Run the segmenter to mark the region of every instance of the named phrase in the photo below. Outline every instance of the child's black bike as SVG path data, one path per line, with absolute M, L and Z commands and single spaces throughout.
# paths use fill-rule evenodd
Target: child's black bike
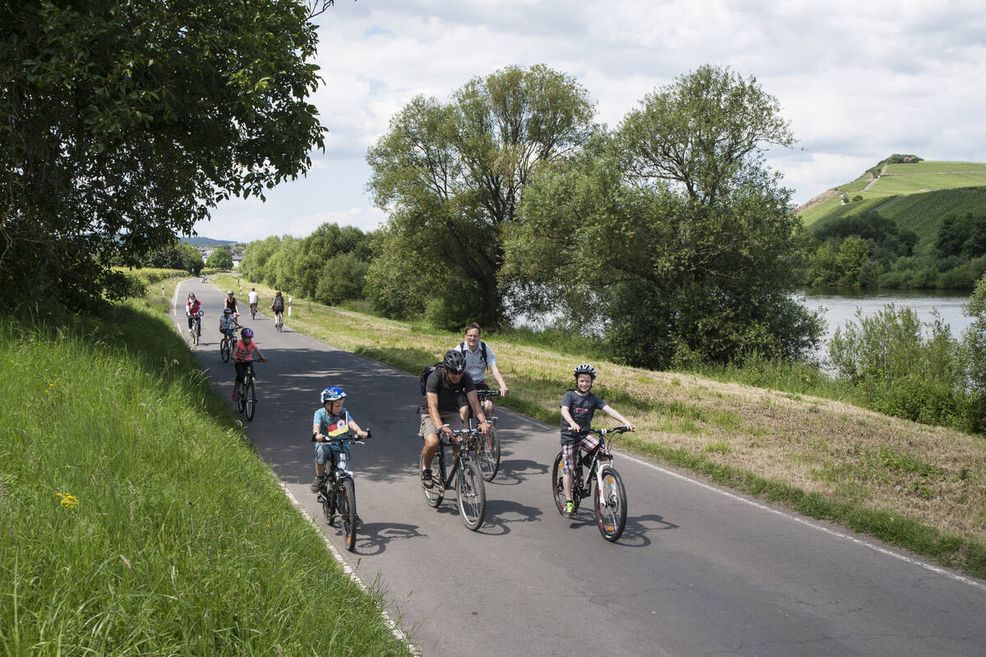
M 221 358 L 224 363 L 229 362 L 231 355 L 233 343 L 235 340 L 235 328 L 233 331 L 233 338 L 231 338 L 225 333 L 224 333 L 219 345 Z
M 427 487 L 422 481 L 422 488 L 426 502 L 431 506 L 437 508 L 441 503 L 447 489 L 455 482 L 458 506 L 464 525 L 469 529 L 475 531 L 481 526 L 485 515 L 486 496 L 484 483 L 479 467 L 474 460 L 479 448 L 478 442 L 485 438 L 477 428 L 452 430 L 453 437 L 459 437 L 459 448 L 457 456 L 446 456 L 446 449 L 452 450 L 454 443 L 440 431 L 437 457 L 438 465 L 437 472 L 433 469 L 432 488 Z M 451 460 L 451 469 L 447 465 L 447 459 Z M 424 468 L 423 464 L 419 463 L 419 471 Z
M 619 539 L 625 528 L 627 516 L 627 493 L 621 476 L 612 465 L 613 456 L 605 439 L 606 434 L 626 432 L 632 430 L 624 425 L 608 429 L 589 428 L 583 432 L 596 434 L 600 439 L 597 448 L 584 454 L 577 462 L 577 470 L 573 477 L 572 492 L 576 513 L 582 500 L 592 495 L 594 499 L 594 512 L 598 529 L 606 540 L 613 542 Z M 564 515 L 565 499 L 563 484 L 562 454 L 560 451 L 553 462 L 551 477 L 553 497 L 558 511 Z
M 327 465 L 327 475 L 321 489 L 317 492 L 317 500 L 321 505 L 328 525 L 334 526 L 335 514 L 338 513 L 342 521 L 342 527 L 347 550 L 351 552 L 355 551 L 356 531 L 360 523 L 356 508 L 355 483 L 351 472 L 347 471 L 345 463 L 340 464 L 340 454 L 335 450 L 331 450 L 332 458 L 331 466 Z M 349 435 L 343 437 L 329 438 L 326 442 L 338 444 L 341 450 L 348 444 L 366 444 L 360 440 L 352 440 Z
M 247 420 L 251 422 L 254 417 L 256 408 L 257 400 L 255 389 L 255 377 L 252 362 L 248 362 L 247 367 L 242 380 L 238 389 L 238 394 L 237 403 L 239 412 L 245 414 Z
M 477 443 L 479 450 L 476 454 L 476 461 L 480 468 L 481 474 L 485 481 L 490 482 L 495 478 L 500 465 L 501 447 L 495 426 L 497 421 L 497 417 L 487 417 L 491 425 L 489 432 L 485 437 L 481 436 Z M 477 389 L 476 393 L 481 403 L 493 397 L 502 395 L 499 390 L 489 389 Z M 469 413 L 469 426 L 474 427 L 475 419 L 470 406 Z

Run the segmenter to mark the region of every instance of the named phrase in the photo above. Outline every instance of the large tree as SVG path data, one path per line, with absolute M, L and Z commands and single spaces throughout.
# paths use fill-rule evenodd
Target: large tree
M 590 133 L 594 108 L 584 89 L 572 78 L 540 65 L 525 69 L 510 66 L 483 78 L 474 78 L 456 92 L 449 103 L 422 97 L 415 98 L 391 121 L 390 130 L 370 149 L 368 160 L 374 172 L 370 186 L 380 207 L 391 213 L 390 222 L 379 243 L 380 257 L 371 268 L 368 281 L 380 306 L 395 309 L 387 299 L 405 298 L 401 313 L 420 311 L 428 304 L 437 309 L 432 318 L 457 326 L 468 318 L 495 325 L 502 320 L 505 296 L 496 279 L 503 259 L 501 231 L 514 220 L 524 188 L 538 163 L 555 160 L 581 145 Z M 421 286 L 422 276 L 443 286 Z M 404 252 L 402 261 L 387 256 Z M 400 271 L 384 270 L 398 265 Z
M 521 217 L 508 239 L 504 278 L 527 288 L 527 310 L 555 309 L 586 331 L 603 331 L 616 355 L 632 363 L 658 367 L 701 361 L 729 362 L 755 352 L 768 357 L 798 358 L 818 339 L 818 322 L 791 299 L 798 220 L 789 209 L 790 194 L 764 164 L 761 153 L 766 144 L 789 144 L 792 138 L 775 102 L 752 78 L 747 80 L 727 69 L 705 66 L 646 97 L 640 109 L 631 112 L 614 134 L 598 136 L 576 159 L 544 168 L 526 192 Z
M 43 296 L 75 306 L 85 305 L 114 283 L 109 261 L 139 263 L 143 255 L 186 233 L 220 201 L 235 196 L 262 196 L 265 189 L 307 170 L 310 148 L 321 145 L 323 130 L 305 97 L 317 87 L 317 67 L 310 63 L 316 48 L 316 31 L 308 16 L 319 4 L 294 0 L 245 0 L 233 3 L 202 0 L 44 0 L 0 5 L 0 269 L 0 287 L 19 291 L 13 299 Z

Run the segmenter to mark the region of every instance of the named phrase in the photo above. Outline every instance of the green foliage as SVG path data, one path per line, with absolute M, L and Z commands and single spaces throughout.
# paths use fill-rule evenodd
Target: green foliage
M 240 269 L 244 276 L 301 297 L 306 297 L 322 303 L 335 305 L 344 301 L 364 298 L 367 271 L 372 253 L 373 236 L 365 234 L 355 227 L 324 223 L 305 239 L 272 237 L 250 243 L 246 247 Z
M 231 250 L 229 246 L 221 246 L 214 249 L 209 255 L 206 262 L 207 266 L 213 269 L 222 270 L 229 270 L 233 268 L 233 263 Z
M 180 269 L 195 275 L 199 275 L 204 265 L 201 256 L 195 247 L 175 240 L 170 244 L 156 249 L 148 254 L 144 259 L 144 266 L 154 268 Z
M 474 78 L 453 94 L 448 104 L 433 98 L 416 97 L 392 119 L 389 131 L 370 149 L 368 160 L 374 172 L 370 185 L 378 205 L 392 214 L 378 250 L 384 256 L 374 261 L 368 274 L 368 289 L 377 309 L 403 317 L 430 308 L 429 314 L 459 326 L 471 319 L 492 327 L 503 321 L 505 294 L 497 279 L 503 259 L 502 232 L 516 221 L 516 210 L 532 172 L 539 163 L 555 160 L 583 144 L 590 131 L 593 107 L 584 89 L 573 79 L 539 64 L 527 69 L 508 67 L 483 78 Z M 404 279 L 423 276 L 424 282 Z
M 873 408 L 885 413 L 931 424 L 961 424 L 965 414 L 966 392 L 962 354 L 958 341 L 951 337 L 948 326 L 936 318 L 928 327 L 929 337 L 922 334 L 922 324 L 913 310 L 908 308 L 897 309 L 891 304 L 872 317 L 864 317 L 859 312 L 858 320 L 836 330 L 829 347 L 829 358 L 839 378 L 858 388 Z
M 5 247 L 0 254 L 0 285 L 12 305 L 39 297 L 74 308 L 97 304 L 101 294 L 119 297 L 121 281 L 110 264 L 140 265 L 148 254 L 191 230 L 217 203 L 233 196 L 261 196 L 273 184 L 296 177 L 310 165 L 309 150 L 323 143 L 315 108 L 304 100 L 318 85 L 317 67 L 308 62 L 315 54 L 317 35 L 303 4 L 292 0 L 248 0 L 232 3 L 165 3 L 153 1 L 71 3 L 46 1 L 4 4 L 0 58 L 0 188 L 0 232 Z
M 788 298 L 798 253 L 798 220 L 788 210 L 789 195 L 762 163 L 761 150 L 768 143 L 789 144 L 791 137 L 773 99 L 755 83 L 724 69 L 704 67 L 647 97 L 642 108 L 630 114 L 615 135 L 598 135 L 575 159 L 542 167 L 530 184 L 522 204 L 523 221 L 508 233 L 503 278 L 529 292 L 522 309 L 532 313 L 560 309 L 574 326 L 601 327 L 612 353 L 629 363 L 660 368 L 697 361 L 726 363 L 754 352 L 781 359 L 797 359 L 818 341 L 820 321 Z
M 380 600 L 361 591 L 326 551 L 322 538 L 288 501 L 267 466 L 258 459 L 168 319 L 117 306 L 103 318 L 83 317 L 52 330 L 23 328 L 0 322 L 0 396 L 4 401 L 0 433 L 0 655 L 126 655 L 147 654 L 240 656 L 321 654 L 406 655 L 409 649 L 395 640 L 380 613 Z

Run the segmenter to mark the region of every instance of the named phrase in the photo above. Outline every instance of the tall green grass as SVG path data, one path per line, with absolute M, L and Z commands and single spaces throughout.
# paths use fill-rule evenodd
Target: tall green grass
M 377 655 L 409 654 L 407 648 L 394 639 L 380 615 L 381 599 L 361 592 L 329 555 L 319 534 L 292 508 L 269 469 L 257 458 L 178 336 L 164 319 L 133 307 L 118 307 L 109 318 L 83 320 L 71 326 L 38 330 L 0 321 L 0 548 L 0 655 Z

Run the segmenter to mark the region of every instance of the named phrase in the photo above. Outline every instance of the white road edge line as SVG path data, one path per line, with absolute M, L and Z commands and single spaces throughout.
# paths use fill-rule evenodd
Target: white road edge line
M 328 537 L 318 526 L 313 518 L 307 513 L 281 479 L 277 479 L 277 483 L 298 512 L 306 519 L 322 539 L 335 560 L 339 563 L 342 569 L 350 578 L 354 582 L 365 592 L 370 593 L 369 589 L 348 564 Z M 421 654 L 385 609 L 381 609 L 381 615 L 394 636 L 407 647 L 411 654 L 416 657 L 420 657 Z
M 986 592 L 986 584 L 974 579 L 958 574 L 946 569 L 899 553 L 842 532 L 836 531 L 812 521 L 794 514 L 779 510 L 692 478 L 682 474 L 643 460 L 625 452 L 618 451 L 624 458 L 662 473 L 699 486 L 703 488 L 720 494 L 731 499 L 742 502 L 754 507 L 847 541 L 854 543 L 879 553 L 919 567 L 933 573 L 944 576 L 979 589 Z

